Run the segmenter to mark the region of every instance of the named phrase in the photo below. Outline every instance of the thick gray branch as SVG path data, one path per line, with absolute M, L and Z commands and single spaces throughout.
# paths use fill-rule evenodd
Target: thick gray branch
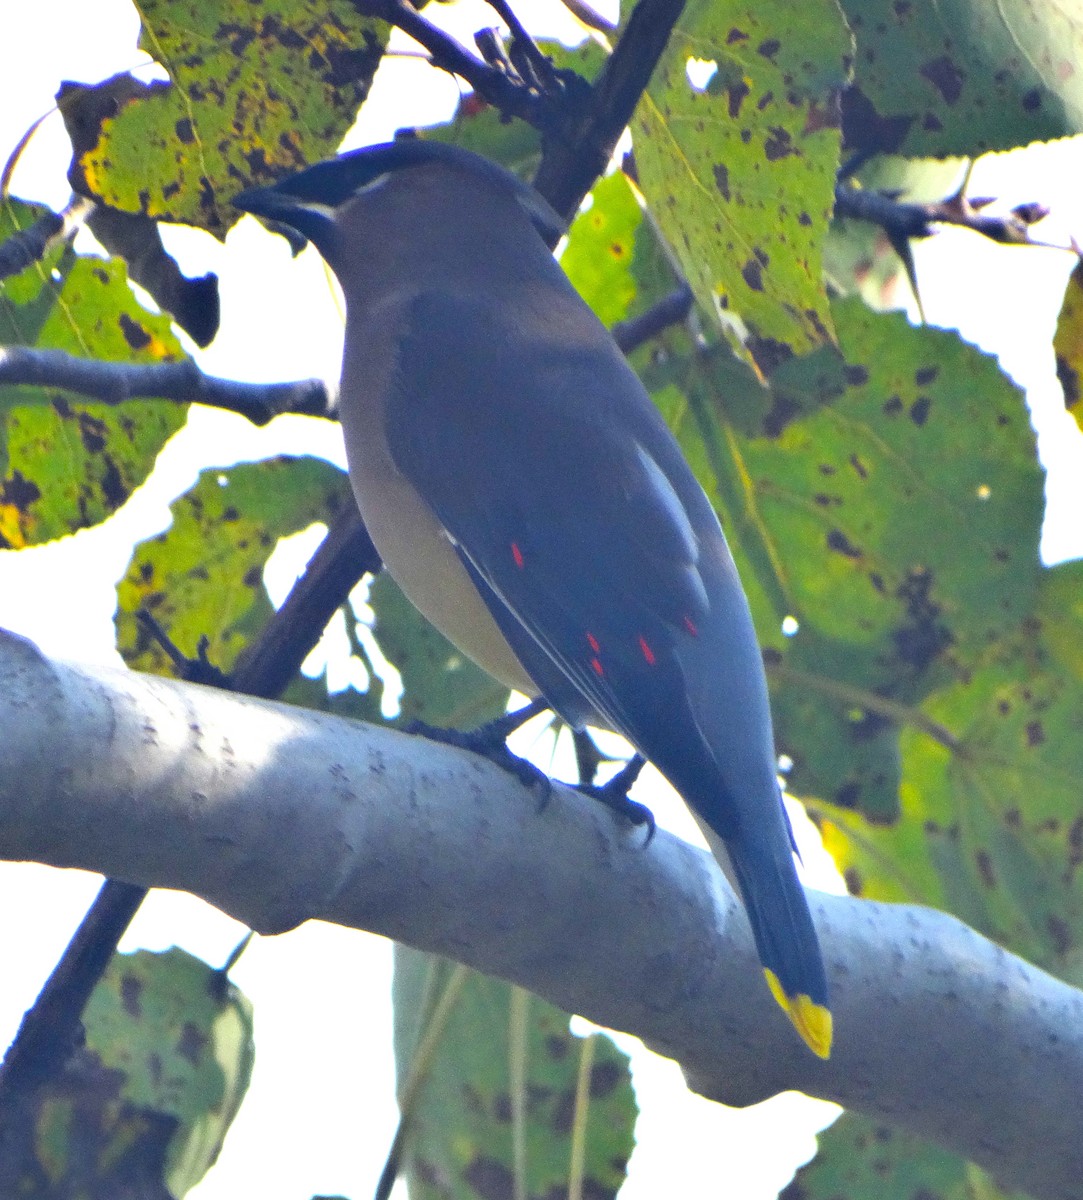
M 975 1160 L 1009 1186 L 1049 1200 L 1079 1198 L 1083 1169 L 1078 1100 L 1083 1091 L 1083 995 L 1009 954 L 951 918 L 930 910 L 814 894 L 813 905 L 831 976 L 837 1023 L 834 1055 L 824 1064 L 805 1051 L 767 995 L 741 909 L 709 857 L 661 831 L 646 849 L 641 835 L 583 796 L 558 787 L 545 810 L 517 783 L 480 759 L 406 735 L 149 676 L 53 663 L 22 638 L 0 634 L 0 857 L 91 869 L 134 882 L 193 891 L 258 930 L 279 932 L 313 916 L 372 931 L 447 955 L 526 987 L 601 1024 L 629 1031 L 681 1063 L 695 1089 L 730 1104 L 747 1104 L 792 1087 L 906 1127 Z

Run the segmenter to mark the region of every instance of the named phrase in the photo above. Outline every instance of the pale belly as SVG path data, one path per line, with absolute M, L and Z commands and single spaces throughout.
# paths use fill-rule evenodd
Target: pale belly
M 360 377 L 347 371 L 343 378 L 340 402 L 352 487 L 368 531 L 386 567 L 413 605 L 468 657 L 506 686 L 532 696 L 538 691 L 499 630 L 441 526 L 407 480 L 396 469 L 385 448 L 379 407 L 357 403 L 359 394 L 382 394 L 382 380 Z

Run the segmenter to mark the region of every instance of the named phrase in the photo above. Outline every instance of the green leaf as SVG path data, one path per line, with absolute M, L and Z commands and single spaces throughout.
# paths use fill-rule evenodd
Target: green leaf
M 591 193 L 592 202 L 587 210 L 578 214 L 569 231 L 568 242 L 559 262 L 573 285 L 603 323 L 611 325 L 625 318 L 636 295 L 636 283 L 632 271 L 633 254 L 642 215 L 638 202 L 627 179 L 619 171 L 600 180 Z
M 799 1171 L 793 1183 L 783 1192 L 781 1200 L 864 1200 L 868 1197 L 885 1200 L 1009 1200 L 981 1170 L 953 1155 L 901 1130 L 848 1112 L 819 1136 L 818 1157 Z
M 186 406 L 156 401 L 126 401 L 121 407 L 92 403 L 61 388 L 0 385 L 0 548 L 19 548 L 56 538 L 101 521 L 114 512 L 147 477 L 162 446 L 186 420 Z M 32 264 L 19 274 L 0 283 L 0 343 L 58 350 L 84 358 L 149 363 L 176 360 L 185 357 L 166 316 L 145 311 L 130 290 L 124 264 L 116 259 L 78 258 L 69 251 L 53 250 L 44 262 Z M 8 200 L 0 205 L 0 238 L 32 223 L 40 210 Z
M 1065 407 L 1083 431 L 1083 390 L 1080 383 L 1083 378 L 1083 262 L 1075 266 L 1068 281 L 1052 345 L 1056 355 L 1056 371 L 1064 393 Z
M 373 631 L 382 651 L 401 673 L 404 690 L 399 721 L 403 723 L 419 720 L 438 727 L 471 728 L 503 714 L 507 705 L 508 689 L 479 668 L 418 613 L 389 574 L 384 570 L 373 582 L 369 602 L 375 613 Z
M 847 145 L 875 152 L 933 156 L 972 155 L 1070 135 L 1083 128 L 1083 79 L 1076 67 L 1083 53 L 1083 15 L 1077 6 L 1046 0 L 905 0 L 840 0 L 856 39 L 854 86 L 844 100 Z
M 143 24 L 139 45 L 168 71 L 172 85 L 122 85 L 118 106 L 107 106 L 97 126 L 92 123 L 77 148 L 77 164 L 88 192 L 111 207 L 198 226 L 221 236 L 239 215 L 229 207 L 229 199 L 247 185 L 268 183 L 311 162 L 333 155 L 365 98 L 387 42 L 388 25 L 360 15 L 352 2 L 337 0 L 312 8 L 281 0 L 252 5 L 244 0 L 147 0 L 139 5 Z
M 87 1040 L 60 1081 L 38 1094 L 34 1123 L 36 1163 L 28 1164 L 22 1180 L 26 1195 L 74 1196 L 134 1194 L 184 1196 L 212 1166 L 248 1087 L 254 1059 L 252 1011 L 248 1000 L 216 970 L 176 948 L 164 953 L 139 952 L 115 956 L 92 995 L 83 1017 Z
M 853 891 L 868 897 L 930 904 L 951 911 L 996 941 L 1078 985 L 1083 981 L 1083 818 L 1078 810 L 1083 757 L 1083 562 L 1040 571 L 1033 611 L 973 658 L 968 673 L 922 700 L 920 716 L 951 735 L 947 740 L 915 720 L 903 728 L 900 740 L 902 770 L 899 820 L 886 824 L 869 824 L 857 813 L 822 804 L 813 806 L 827 845 L 846 874 Z
M 768 376 L 785 359 L 832 340 L 831 321 L 822 280 L 821 245 L 830 218 L 839 152 L 838 90 L 845 84 L 851 43 L 834 0 L 819 0 L 796 9 L 784 0 L 724 6 L 704 0 L 688 3 L 632 121 L 638 179 L 648 204 L 679 259 L 699 302 L 720 320 L 731 340 Z M 715 64 L 716 70 L 702 91 L 690 85 L 687 69 L 691 61 Z
M 495 1195 L 566 1195 L 577 1126 L 585 1149 L 581 1196 L 614 1197 L 625 1177 L 637 1113 L 626 1056 L 601 1034 L 580 1040 L 569 1032 L 569 1015 L 521 989 L 411 949 L 397 945 L 394 990 L 396 1056 L 400 1097 L 408 1106 L 406 1162 L 412 1200 L 474 1200 Z M 518 1172 L 522 1182 L 521 1194 L 513 1185 Z
M 318 521 L 326 522 L 344 504 L 353 502 L 344 472 L 319 459 L 279 457 L 268 461 L 202 472 L 194 488 L 172 504 L 172 524 L 164 533 L 137 546 L 127 572 L 118 586 L 117 641 L 120 652 L 132 668 L 162 674 L 173 673 L 168 659 L 135 618 L 144 608 L 163 625 L 181 652 L 195 657 L 201 638 L 206 637 L 209 660 L 220 670 L 229 671 L 243 647 L 260 631 L 273 612 L 263 584 L 263 567 L 280 538 L 297 532 Z

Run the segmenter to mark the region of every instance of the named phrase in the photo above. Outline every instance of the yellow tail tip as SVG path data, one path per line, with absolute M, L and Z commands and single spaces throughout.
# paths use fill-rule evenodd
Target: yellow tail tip
M 774 972 L 765 968 L 764 972 L 768 986 L 774 998 L 787 1015 L 804 1041 L 817 1056 L 826 1060 L 830 1055 L 833 1030 L 833 1018 L 829 1009 L 814 1002 L 807 994 L 787 995 Z

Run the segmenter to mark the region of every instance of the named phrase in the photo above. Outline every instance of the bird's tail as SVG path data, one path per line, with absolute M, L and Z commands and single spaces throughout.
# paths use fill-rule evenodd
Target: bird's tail
M 704 828 L 713 853 L 725 870 L 728 863 L 747 912 L 759 956 L 770 991 L 809 1047 L 821 1058 L 829 1057 L 832 1039 L 832 1019 L 822 955 L 804 891 L 797 875 L 789 845 L 775 849 L 769 839 L 738 835 L 722 841 L 714 831 Z

